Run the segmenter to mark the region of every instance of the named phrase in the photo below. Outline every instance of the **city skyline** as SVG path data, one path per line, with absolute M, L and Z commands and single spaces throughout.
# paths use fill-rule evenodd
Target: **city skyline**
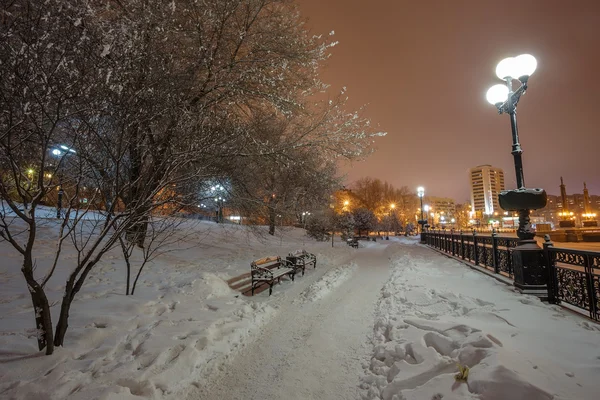
M 314 34 L 325 34 L 335 30 L 334 39 L 340 42 L 322 73 L 322 79 L 332 86 L 332 94 L 346 85 L 352 108 L 368 104 L 366 115 L 389 135 L 376 141 L 377 151 L 365 161 L 342 166 L 340 170 L 348 175 L 347 185 L 364 176 L 379 177 L 395 186 L 424 187 L 432 195 L 453 197 L 460 203 L 469 200 L 468 170 L 475 165 L 490 164 L 505 170 L 507 189 L 516 188 L 509 119 L 486 102 L 485 93 L 489 87 L 500 82 L 495 75 L 496 64 L 505 57 L 529 52 L 538 58 L 538 69 L 530 79 L 528 91 L 519 104 L 518 114 L 526 187 L 542 187 L 550 194 L 559 193 L 558 178 L 563 175 L 566 186 L 575 192 L 586 181 L 591 194 L 600 193 L 600 182 L 596 160 L 600 145 L 600 135 L 596 134 L 600 119 L 595 109 L 600 82 L 595 76 L 600 64 L 600 36 L 595 33 L 600 22 L 600 3 L 580 0 L 577 7 L 566 7 L 559 1 L 508 2 L 503 8 L 493 3 L 473 1 L 445 2 L 411 2 L 377 1 L 366 7 L 358 0 L 332 0 L 325 2 L 314 0 L 300 0 L 300 10 Z

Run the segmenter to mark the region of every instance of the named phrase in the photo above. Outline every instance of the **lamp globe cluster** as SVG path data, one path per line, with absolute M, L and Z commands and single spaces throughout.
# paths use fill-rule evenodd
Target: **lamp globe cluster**
M 506 101 L 507 101 L 510 90 L 510 83 L 513 79 L 517 79 L 524 85 L 526 85 L 528 79 L 535 71 L 537 67 L 537 61 L 534 56 L 527 54 L 523 54 L 516 57 L 512 57 L 506 58 L 499 62 L 496 68 L 496 76 L 507 83 L 503 84 L 498 84 L 493 86 L 487 91 L 486 98 L 488 102 L 498 107 Z

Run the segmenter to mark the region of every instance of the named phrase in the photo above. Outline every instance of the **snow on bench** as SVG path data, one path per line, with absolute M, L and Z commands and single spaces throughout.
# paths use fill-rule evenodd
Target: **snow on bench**
M 308 265 L 309 267 L 312 263 L 314 270 L 316 267 L 316 257 L 314 254 L 306 252 L 305 250 L 297 250 L 288 254 L 287 259 L 297 270 L 300 269 L 302 270 L 302 275 L 304 275 L 305 269 Z
M 354 248 L 358 248 L 358 240 L 355 238 L 348 238 L 347 240 L 347 244 L 352 247 Z
M 283 260 L 278 256 L 269 256 L 251 262 L 252 296 L 257 287 L 265 283 L 269 284 L 269 295 L 271 295 L 273 286 L 276 281 L 280 282 L 282 276 L 288 275 L 294 282 L 294 276 L 297 268 L 287 260 Z

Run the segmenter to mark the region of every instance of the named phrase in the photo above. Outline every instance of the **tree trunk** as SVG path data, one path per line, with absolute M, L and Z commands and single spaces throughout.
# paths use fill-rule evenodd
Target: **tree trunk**
M 131 291 L 131 295 L 133 296 L 135 291 L 138 280 L 144 267 L 146 263 L 146 261 L 144 261 L 140 267 L 137 273 L 133 283 Z
M 122 237 L 123 236 L 119 236 L 119 241 L 126 264 L 126 295 L 130 295 L 130 286 L 131 270 L 130 255 L 125 242 Z
M 54 350 L 53 339 L 53 330 L 49 303 L 43 287 L 33 278 L 33 261 L 30 250 L 24 257 L 24 262 L 22 271 L 28 286 L 34 309 L 37 333 L 38 347 L 40 351 L 46 348 L 46 355 L 52 354 Z
M 74 295 L 74 278 L 71 276 L 67 282 L 65 290 L 61 304 L 60 313 L 58 322 L 56 326 L 56 331 L 54 339 L 54 345 L 58 347 L 59 346 L 63 346 L 64 342 L 64 338 L 68 327 L 68 321 L 70 308 Z
M 269 232 L 268 232 L 270 235 L 274 235 L 275 233 L 275 220 L 276 215 L 275 210 L 274 208 L 270 208 L 269 211 Z
M 32 301 L 34 308 L 36 324 L 38 347 L 40 351 L 46 348 L 46 355 L 52 355 L 54 350 L 53 337 L 53 330 L 51 318 L 51 314 L 48 300 L 42 287 L 36 282 L 32 283 L 28 281 Z

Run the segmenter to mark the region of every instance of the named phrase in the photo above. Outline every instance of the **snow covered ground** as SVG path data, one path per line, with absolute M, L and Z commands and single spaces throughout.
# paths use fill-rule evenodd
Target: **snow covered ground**
M 311 284 L 330 268 L 338 266 L 352 252 L 344 243 L 317 243 L 306 238 L 301 230 L 278 231 L 277 236 L 256 237 L 243 226 L 191 221 L 181 228 L 186 228 L 177 247 L 157 259 L 143 271 L 134 296 L 125 296 L 125 265 L 118 251 L 110 253 L 90 275 L 85 285 L 73 304 L 65 348 L 56 349 L 55 354 L 47 357 L 38 351 L 31 302 L 20 272 L 20 258 L 7 242 L 0 243 L 0 398 L 29 399 L 123 399 L 162 398 L 204 379 L 224 364 L 237 350 L 253 339 L 257 330 L 278 312 L 273 300 L 279 295 L 295 286 Z M 267 255 L 284 255 L 303 247 L 317 254 L 319 266 L 294 282 L 285 281 L 275 289 L 272 298 L 268 299 L 268 290 L 250 299 L 231 290 L 225 282 L 228 278 L 249 272 L 251 261 Z M 67 249 L 64 255 L 65 261 L 47 285 L 48 298 L 53 305 L 53 322 L 57 322 L 59 304 L 68 272 L 72 267 L 74 252 Z M 55 245 L 56 223 L 49 219 L 39 231 L 41 238 L 37 252 L 38 273 L 42 274 L 48 264 L 47 256 Z
M 439 254 L 432 255 L 430 250 L 420 246 L 402 246 L 393 258 L 394 267 L 391 278 L 382 290 L 375 312 L 374 355 L 365 367 L 361 385 L 366 392 L 363 398 L 393 400 L 444 399 L 528 400 L 535 399 L 597 399 L 600 386 L 600 326 L 556 306 L 543 305 L 537 298 L 516 293 L 514 289 Z M 470 367 L 467 383 L 455 382 L 454 375 L 458 372 L 457 364 Z
M 415 240 L 392 237 L 390 241 L 364 242 L 355 250 L 336 240 L 335 247 L 307 239 L 301 230 L 289 229 L 273 237 L 256 238 L 243 226 L 185 222 L 191 233 L 182 234 L 176 250 L 163 255 L 146 267 L 134 296 L 124 296 L 125 265 L 118 252 L 110 253 L 93 272 L 73 305 L 65 346 L 48 357 L 37 351 L 32 306 L 19 270 L 19 257 L 6 243 L 0 241 L 0 399 L 350 399 L 354 398 L 399 400 L 420 399 L 596 399 L 600 386 L 600 326 L 557 307 L 544 305 L 536 299 L 515 293 L 513 289 L 417 244 Z M 317 269 L 307 269 L 306 276 L 276 286 L 270 298 L 267 290 L 249 299 L 229 289 L 226 279 L 249 271 L 250 261 L 266 255 L 284 255 L 301 247 L 318 255 Z M 56 228 L 50 220 L 41 230 L 38 266 L 43 270 Z M 47 286 L 51 303 L 59 301 L 70 266 L 68 260 Z M 467 383 L 456 383 L 457 362 L 471 367 Z M 66 251 L 66 259 L 71 261 L 75 253 Z

